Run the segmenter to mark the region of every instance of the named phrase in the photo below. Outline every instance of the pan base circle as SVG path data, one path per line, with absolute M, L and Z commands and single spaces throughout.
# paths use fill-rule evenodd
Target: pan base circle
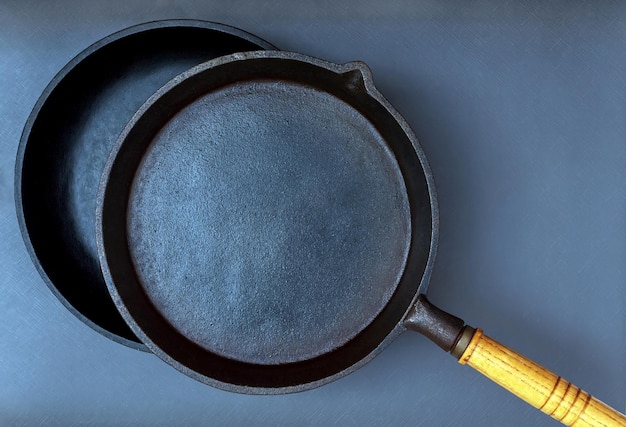
M 157 310 L 177 331 L 201 347 L 225 357 L 248 363 L 272 365 L 309 360 L 344 345 L 371 323 L 390 300 L 401 278 L 408 254 L 411 233 L 409 202 L 399 166 L 376 128 L 349 105 L 327 93 L 294 83 L 254 81 L 226 87 L 202 96 L 178 112 L 155 136 L 135 176 L 128 205 L 127 228 L 129 248 L 141 286 Z

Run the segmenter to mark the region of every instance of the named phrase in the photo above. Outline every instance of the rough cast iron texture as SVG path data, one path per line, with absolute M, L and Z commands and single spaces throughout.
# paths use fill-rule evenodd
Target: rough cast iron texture
M 370 360 L 406 327 L 401 323 L 417 293 L 426 291 L 437 240 L 437 212 L 432 178 L 416 138 L 404 120 L 376 90 L 368 68 L 362 63 L 334 64 L 296 54 L 270 51 L 236 54 L 202 64 L 175 78 L 146 102 L 123 131 L 107 163 L 98 195 L 97 222 L 98 251 L 109 290 L 123 317 L 151 351 L 181 371 L 201 381 L 227 390 L 249 393 L 284 393 L 309 389 L 344 375 Z
M 65 66 L 49 84 L 33 109 L 23 132 L 18 153 L 15 178 L 16 204 L 21 231 L 32 259 L 48 286 L 65 306 L 87 324 L 107 337 L 131 347 L 140 349 L 144 347 L 121 318 L 110 298 L 100 269 L 95 242 L 94 221 L 97 188 L 105 161 L 118 135 L 133 114 L 150 95 L 177 74 L 204 61 L 235 52 L 271 48 L 270 44 L 241 30 L 216 23 L 188 20 L 167 20 L 138 25 L 109 36 L 86 49 Z

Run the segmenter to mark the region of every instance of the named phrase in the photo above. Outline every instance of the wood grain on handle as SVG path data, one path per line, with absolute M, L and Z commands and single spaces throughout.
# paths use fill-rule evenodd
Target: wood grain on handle
M 484 335 L 481 330 L 477 329 L 467 347 L 459 359 L 459 363 L 468 365 L 519 397 L 528 403 L 566 425 L 578 427 L 589 426 L 626 426 L 626 417 L 562 378 L 541 366 Z

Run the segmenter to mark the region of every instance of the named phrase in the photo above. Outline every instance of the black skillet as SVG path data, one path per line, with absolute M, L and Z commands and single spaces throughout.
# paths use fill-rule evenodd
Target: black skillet
M 369 71 L 362 62 L 339 65 L 292 53 L 267 51 L 235 54 L 202 64 L 176 77 L 156 93 L 139 110 L 121 134 L 106 164 L 98 195 L 96 233 L 101 264 L 112 298 L 130 327 L 155 354 L 193 378 L 227 390 L 246 393 L 271 394 L 301 391 L 332 381 L 362 366 L 407 328 L 423 333 L 445 350 L 564 423 L 580 421 L 626 425 L 625 418 L 571 384 L 431 305 L 425 297 L 436 248 L 438 221 L 433 180 L 421 148 L 406 122 L 375 88 Z
M 133 114 L 152 93 L 179 73 L 204 61 L 235 52 L 273 48 L 270 44 L 242 30 L 215 23 L 190 20 L 167 20 L 138 25 L 111 35 L 90 46 L 66 65 L 49 84 L 34 107 L 23 132 L 18 152 L 15 177 L 17 213 L 22 234 L 32 259 L 48 286 L 63 304 L 81 320 L 107 337 L 133 348 L 145 348 L 123 321 L 110 298 L 100 269 L 94 233 L 94 218 L 97 188 L 105 161 L 118 135 Z

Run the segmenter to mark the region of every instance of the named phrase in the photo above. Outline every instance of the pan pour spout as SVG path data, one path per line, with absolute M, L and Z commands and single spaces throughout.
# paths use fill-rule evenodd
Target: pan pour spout
M 422 334 L 430 339 L 447 352 L 451 353 L 462 365 L 468 365 L 536 408 L 568 426 L 626 426 L 626 417 L 586 392 L 540 365 L 486 336 L 481 329 L 475 329 L 464 324 L 462 320 L 432 305 L 423 294 L 418 296 L 416 303 L 403 323 L 406 327 Z

